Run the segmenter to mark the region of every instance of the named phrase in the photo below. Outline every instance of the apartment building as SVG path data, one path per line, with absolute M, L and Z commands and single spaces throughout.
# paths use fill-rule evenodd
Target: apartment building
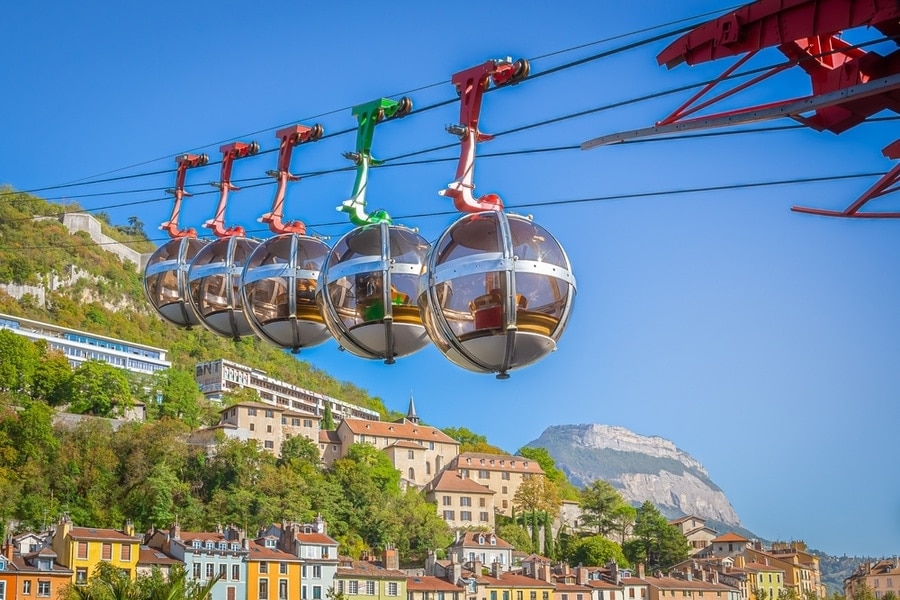
M 895 556 L 890 558 L 874 561 L 868 561 L 858 566 L 855 572 L 844 580 L 844 597 L 850 599 L 854 597 L 857 592 L 863 588 L 867 588 L 879 599 L 891 591 L 895 596 L 900 594 L 900 559 Z
M 60 351 L 65 355 L 73 369 L 90 360 L 99 360 L 111 365 L 131 372 L 149 375 L 171 367 L 171 362 L 166 360 L 166 350 L 113 338 L 5 314 L 0 314 L 0 329 L 5 329 L 34 341 L 45 341 L 50 349 Z
M 195 378 L 201 391 L 208 400 L 221 401 L 223 393 L 243 388 L 255 390 L 263 403 L 304 414 L 316 415 L 320 418 L 324 416 L 326 403 L 330 406 L 335 420 L 349 418 L 365 420 L 378 420 L 380 416 L 377 411 L 359 406 L 284 382 L 268 376 L 264 371 L 223 359 L 196 364 L 195 369 Z
M 534 476 L 544 476 L 544 472 L 537 462 L 520 456 L 485 454 L 485 453 L 466 452 L 455 457 L 447 467 L 456 471 L 461 477 L 471 479 L 495 492 L 494 502 L 496 510 L 505 516 L 511 516 L 514 496 L 519 486 L 526 478 Z
M 436 505 L 437 512 L 451 528 L 470 528 L 474 527 L 485 528 L 492 531 L 495 529 L 494 506 L 494 491 L 470 479 L 461 477 L 458 472 L 446 468 L 425 487 L 426 500 Z
M 709 546 L 718 534 L 715 530 L 707 526 L 705 519 L 693 515 L 690 515 L 669 521 L 669 524 L 676 528 L 684 535 L 691 547 L 693 554 Z

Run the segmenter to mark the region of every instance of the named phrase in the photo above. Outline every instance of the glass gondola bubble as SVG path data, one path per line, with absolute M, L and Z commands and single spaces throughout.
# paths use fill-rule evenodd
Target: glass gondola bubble
M 575 293 L 575 283 L 567 256 L 555 238 L 529 218 L 500 211 L 488 211 L 463 216 L 445 232 L 431 250 L 427 260 L 427 277 L 422 279 L 419 302 L 428 334 L 440 351 L 455 364 L 468 370 L 505 376 L 506 372 L 532 364 L 554 351 L 567 323 Z
M 390 364 L 394 358 L 412 354 L 428 344 L 429 339 L 423 325 L 417 300 L 418 281 L 429 249 L 429 243 L 413 229 L 381 222 L 355 229 L 340 239 L 331 251 L 322 273 L 321 284 L 317 297 L 330 332 L 345 350 L 364 358 L 381 358 Z

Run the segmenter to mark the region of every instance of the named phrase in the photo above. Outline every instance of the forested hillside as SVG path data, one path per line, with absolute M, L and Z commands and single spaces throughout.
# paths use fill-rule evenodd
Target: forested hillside
M 379 411 L 383 416 L 390 416 L 381 398 L 374 398 L 351 382 L 341 382 L 314 367 L 251 336 L 237 342 L 213 335 L 201 328 L 180 330 L 162 321 L 144 299 L 142 277 L 134 265 L 124 264 L 115 256 L 96 244 L 84 233 L 70 234 L 57 218 L 61 213 L 80 210 L 78 206 L 49 203 L 34 196 L 5 189 L 0 208 L 0 283 L 42 286 L 46 288 L 46 306 L 42 306 L 30 295 L 17 300 L 0 291 L 0 312 L 33 319 L 167 349 L 174 368 L 190 371 L 197 362 L 224 358 L 265 370 L 269 375 L 309 389 Z M 140 223 L 133 221 L 127 225 L 114 226 L 104 222 L 104 215 L 98 214 L 104 233 L 142 252 L 152 252 L 153 246 L 147 239 Z M 55 290 L 50 289 L 55 275 L 64 283 Z

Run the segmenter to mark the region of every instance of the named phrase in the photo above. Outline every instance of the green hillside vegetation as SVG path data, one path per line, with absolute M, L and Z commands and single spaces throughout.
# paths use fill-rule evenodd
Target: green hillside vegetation
M 133 265 L 128 265 L 90 240 L 86 233 L 70 234 L 58 220 L 60 213 L 80 211 L 78 206 L 53 204 L 25 193 L 13 193 L 0 202 L 0 283 L 49 286 L 51 275 L 64 277 L 74 269 L 91 275 L 47 294 L 47 307 L 40 307 L 34 297 L 27 295 L 18 301 L 0 291 L 0 312 L 166 349 L 174 368 L 191 371 L 196 363 L 223 358 L 258 368 L 275 378 L 374 410 L 389 418 L 398 416 L 386 408 L 383 402 L 352 383 L 339 381 L 301 359 L 271 346 L 251 336 L 236 342 L 210 333 L 203 329 L 181 330 L 161 320 L 144 297 L 142 276 Z M 144 237 L 141 223 L 117 227 L 104 223 L 100 214 L 104 233 L 142 251 L 152 251 L 153 245 Z M 36 220 L 35 215 L 49 218 Z

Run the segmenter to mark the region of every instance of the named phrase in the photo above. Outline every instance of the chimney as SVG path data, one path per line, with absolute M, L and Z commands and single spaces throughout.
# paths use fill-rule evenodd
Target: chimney
M 641 579 L 645 578 L 645 566 L 643 562 L 637 564 L 637 577 Z
M 180 526 L 176 520 L 171 526 L 169 531 L 169 535 L 170 539 L 174 539 L 179 540 L 181 539 L 181 531 Z
M 15 547 L 13 543 L 11 537 L 7 537 L 6 541 L 3 547 L 3 554 L 7 559 L 11 564 L 14 557 Z
M 502 566 L 499 562 L 495 560 L 491 565 L 492 571 L 492 576 L 497 579 L 500 579 L 502 574 Z
M 589 576 L 588 570 L 583 566 L 579 565 L 575 570 L 577 584 L 583 586 L 587 585 L 588 580 Z
M 476 578 L 480 578 L 483 575 L 482 566 L 480 559 L 476 559 L 472 561 L 472 570 L 474 573 Z
M 397 549 L 387 544 L 383 551 L 382 558 L 382 564 L 385 569 L 395 570 L 399 570 L 399 557 Z
M 130 537 L 135 537 L 135 528 L 133 523 L 130 519 L 126 519 L 124 527 L 124 534 Z
M 435 574 L 436 556 L 434 550 L 430 549 L 426 551 L 425 566 L 425 576 L 434 576 Z
M 451 553 L 451 563 L 450 567 L 447 571 L 447 577 L 450 583 L 454 585 L 458 584 L 462 577 L 462 567 L 461 563 L 457 559 L 456 553 Z
M 324 520 L 321 514 L 318 514 L 315 521 L 315 528 L 316 532 L 327 536 L 327 524 Z

